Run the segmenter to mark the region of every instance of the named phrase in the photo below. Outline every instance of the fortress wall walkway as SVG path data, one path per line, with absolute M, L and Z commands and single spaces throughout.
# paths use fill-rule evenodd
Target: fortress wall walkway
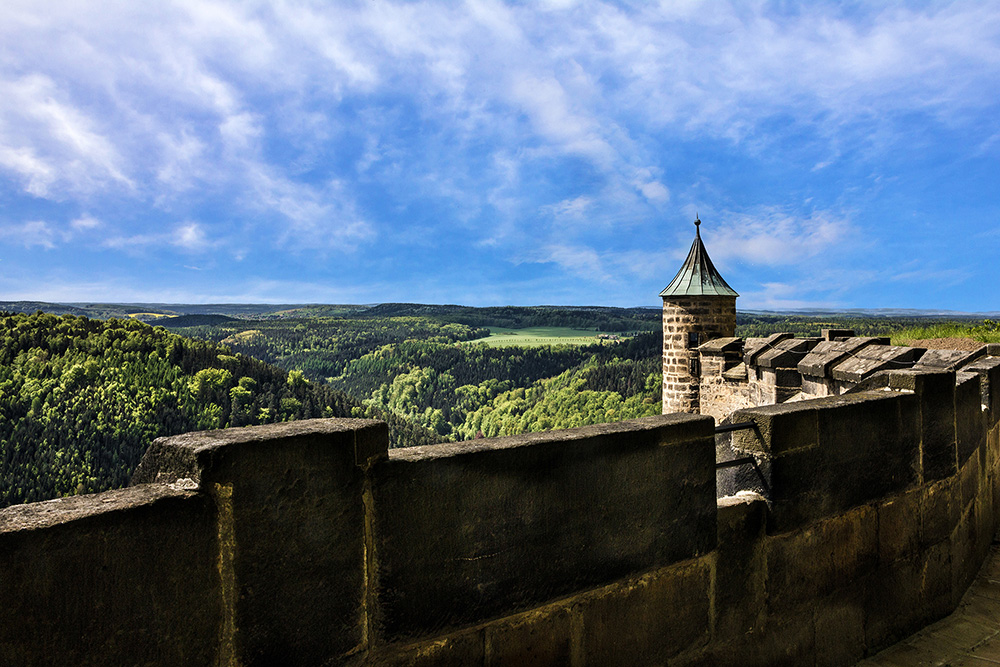
M 386 425 L 368 420 L 320 420 L 182 435 L 155 441 L 128 489 L 7 508 L 0 515 L 0 664 L 37 665 L 336 665 L 852 665 L 955 610 L 989 552 L 1000 514 L 1000 358 L 973 373 L 892 372 L 873 391 L 742 411 L 735 420 L 756 425 L 733 436 L 739 454 L 754 456 L 767 477 L 771 498 L 745 493 L 716 501 L 714 423 L 710 417 L 676 415 L 507 438 L 389 451 Z

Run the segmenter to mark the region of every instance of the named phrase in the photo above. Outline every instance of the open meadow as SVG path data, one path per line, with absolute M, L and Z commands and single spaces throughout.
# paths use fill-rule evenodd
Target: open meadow
M 591 330 L 560 327 L 532 327 L 519 329 L 491 327 L 491 334 L 487 337 L 468 341 L 468 344 L 482 343 L 492 347 L 539 347 L 549 345 L 590 345 L 602 342 L 598 337 L 602 332 Z

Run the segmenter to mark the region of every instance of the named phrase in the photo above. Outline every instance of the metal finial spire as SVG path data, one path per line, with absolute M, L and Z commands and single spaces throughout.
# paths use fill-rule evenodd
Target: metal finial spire
M 674 278 L 660 294 L 663 298 L 697 296 L 720 296 L 739 297 L 738 293 L 729 286 L 718 272 L 711 261 L 700 237 L 700 216 L 696 215 L 694 222 L 696 229 L 696 235 L 686 260 Z

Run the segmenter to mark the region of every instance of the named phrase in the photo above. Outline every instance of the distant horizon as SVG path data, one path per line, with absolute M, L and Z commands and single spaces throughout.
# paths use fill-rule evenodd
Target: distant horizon
M 389 301 L 429 303 L 655 303 L 692 245 L 696 215 L 709 255 L 748 310 L 894 308 L 998 312 L 1000 225 L 1000 129 L 1000 2 L 796 3 L 693 0 L 667 3 L 549 0 L 534 3 L 361 0 L 262 2 L 168 2 L 114 3 L 97 10 L 82 3 L 12 2 L 0 4 L 0 86 L 0 298 L 57 302 L 210 303 L 375 303 Z
M 6 305 L 13 305 L 17 303 L 62 306 L 81 308 L 101 306 L 150 306 L 165 309 L 172 307 L 210 307 L 215 306 L 260 307 L 369 307 L 395 304 L 404 305 L 473 308 L 575 308 L 644 309 L 659 311 L 659 306 L 634 305 L 630 306 L 612 306 L 597 304 L 498 304 L 475 306 L 466 304 L 388 301 L 369 303 L 273 302 L 196 302 L 108 301 L 47 301 L 32 299 L 0 300 L 0 310 Z M 773 309 L 741 308 L 737 305 L 737 313 L 760 314 L 850 314 L 854 313 L 874 316 L 883 315 L 887 316 L 909 314 L 920 317 L 948 316 L 965 317 L 1000 317 L 1000 311 L 963 311 L 940 309 L 921 309 L 892 307 L 870 308 L 829 308 L 823 307 L 809 308 Z

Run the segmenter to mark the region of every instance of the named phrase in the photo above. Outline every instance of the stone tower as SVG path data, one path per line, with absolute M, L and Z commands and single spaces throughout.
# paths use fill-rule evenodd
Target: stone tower
M 671 282 L 660 294 L 663 300 L 663 376 L 662 409 L 663 414 L 679 412 L 699 413 L 699 381 L 700 375 L 698 346 L 714 338 L 734 336 L 737 292 L 730 287 L 714 267 L 700 237 L 700 220 L 695 216 L 696 235 L 685 262 Z

